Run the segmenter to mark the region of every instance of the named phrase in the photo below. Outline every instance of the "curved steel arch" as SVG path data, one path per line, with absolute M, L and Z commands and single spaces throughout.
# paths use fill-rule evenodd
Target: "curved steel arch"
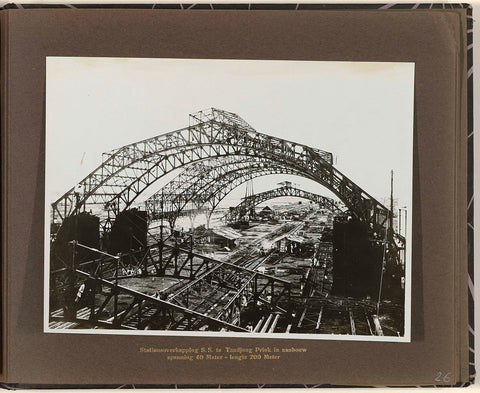
M 190 163 L 212 157 L 234 155 L 256 156 L 281 154 L 293 156 L 312 154 L 320 160 L 327 160 L 330 164 L 333 156 L 329 153 L 258 133 L 237 115 L 215 109 L 190 115 L 191 122 L 189 127 L 125 146 L 104 154 L 102 164 L 75 187 L 71 189 L 53 204 L 54 219 L 62 219 L 74 213 L 86 204 L 102 204 L 115 213 L 128 207 L 143 190 L 156 180 L 170 171 Z
M 270 158 L 279 161 L 293 168 L 310 173 L 314 179 L 337 195 L 351 211 L 355 212 L 358 217 L 374 226 L 386 226 L 390 211 L 331 165 L 333 154 L 257 132 L 236 114 L 213 108 L 190 116 L 191 122 L 189 127 L 131 144 L 103 155 L 103 163 L 77 185 L 52 204 L 54 222 L 62 221 L 66 217 L 76 213 L 87 204 L 103 204 L 106 210 L 116 213 L 127 208 L 147 187 L 170 171 L 190 163 L 213 157 L 236 155 Z
M 281 174 L 287 174 L 294 175 L 314 180 L 314 178 L 294 168 L 292 168 L 279 164 L 272 164 L 274 165 L 250 169 L 246 168 L 239 171 L 235 171 L 228 173 L 219 181 L 214 182 L 215 188 L 206 188 L 203 193 L 199 195 L 199 198 L 209 204 L 210 212 L 209 214 L 211 215 L 220 202 L 235 188 L 251 179 L 268 175 Z
M 241 203 L 224 216 L 225 221 L 230 222 L 237 222 L 243 219 L 248 212 L 257 205 L 261 203 L 275 198 L 288 196 L 306 199 L 317 203 L 320 207 L 328 210 L 332 212 L 340 211 L 333 199 L 329 198 L 297 188 L 287 184 L 281 187 L 256 194 L 254 194 L 243 199 Z
M 201 205 L 204 201 L 197 201 L 196 195 L 207 186 L 210 186 L 219 178 L 229 171 L 242 169 L 248 167 L 259 167 L 265 165 L 272 165 L 273 161 L 268 159 L 251 157 L 235 156 L 228 156 L 224 157 L 216 157 L 191 164 L 185 167 L 182 172 L 144 202 L 148 213 L 156 213 L 162 211 L 166 213 L 178 211 L 185 207 L 187 203 Z
M 202 179 L 195 177 L 196 165 L 189 167 L 145 202 L 146 209 L 152 219 L 158 219 L 162 216 L 174 222 L 185 211 L 189 211 L 193 209 L 205 209 L 206 204 L 210 215 L 222 199 L 234 189 L 243 183 L 256 177 L 277 174 L 290 174 L 310 178 L 297 170 L 272 161 L 253 162 L 249 161 L 230 162 L 220 161 L 219 165 L 210 167 L 210 171 L 202 173 Z M 168 194 L 168 190 L 175 190 L 176 185 L 183 182 L 180 192 L 172 194 Z M 200 169 L 205 169 L 203 165 Z

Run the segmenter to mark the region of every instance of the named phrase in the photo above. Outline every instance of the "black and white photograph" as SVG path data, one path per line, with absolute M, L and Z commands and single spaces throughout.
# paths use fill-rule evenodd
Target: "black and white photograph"
M 118 58 L 71 57 L 46 57 L 45 262 L 44 332 L 54 333 L 169 335 L 410 342 L 411 316 L 411 265 L 419 261 L 412 260 L 412 196 L 414 63 Z

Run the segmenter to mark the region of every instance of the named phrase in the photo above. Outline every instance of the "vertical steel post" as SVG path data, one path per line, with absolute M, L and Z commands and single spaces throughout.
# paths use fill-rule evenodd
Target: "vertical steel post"
M 189 254 L 190 262 L 190 278 L 193 278 L 193 232 L 190 236 L 190 256 Z
M 159 246 L 159 258 L 160 268 L 158 273 L 160 274 L 162 272 L 163 268 L 163 227 L 164 223 L 163 219 L 164 213 L 164 208 L 163 201 L 164 203 L 163 196 L 163 187 L 162 190 L 162 194 L 160 203 L 161 213 L 160 237 Z
M 90 307 L 90 315 L 89 319 L 94 319 L 95 314 L 95 310 L 96 290 L 96 279 L 95 281 L 95 286 L 92 288 L 88 288 L 88 300 L 91 302 Z M 90 282 L 89 287 L 93 281 L 93 278 L 92 281 L 88 281 Z
M 404 222 L 405 230 L 405 239 L 407 239 L 407 234 L 408 222 L 407 217 L 408 211 L 405 207 L 405 218 Z
M 138 309 L 137 324 L 137 329 L 140 329 L 141 320 L 141 316 L 143 300 L 140 300 L 138 305 Z
M 393 211 L 394 213 L 393 206 L 393 170 L 391 170 L 391 184 L 390 203 L 390 220 L 389 222 L 390 230 L 393 231 Z
M 255 275 L 254 284 L 254 299 L 255 307 L 258 299 L 257 285 L 257 281 L 258 275 Z
M 399 218 L 398 225 L 398 232 L 401 236 L 402 230 L 402 210 L 400 207 L 398 210 L 398 220 Z
M 76 275 L 75 261 L 76 247 L 77 241 L 73 239 L 72 244 L 72 259 L 70 273 L 70 278 L 69 276 L 70 282 L 69 291 L 66 302 L 67 304 L 67 316 L 66 314 L 67 319 L 72 320 L 76 319 L 75 291 Z
M 120 257 L 121 253 L 118 253 L 117 256 L 115 266 L 115 271 L 114 292 L 114 318 L 113 322 L 114 326 L 117 326 L 117 322 L 118 304 L 118 273 Z

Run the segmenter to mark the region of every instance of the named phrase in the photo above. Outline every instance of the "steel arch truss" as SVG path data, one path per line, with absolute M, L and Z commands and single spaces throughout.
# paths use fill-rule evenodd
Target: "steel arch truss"
M 288 174 L 304 176 L 302 172 L 271 160 L 262 158 L 246 159 L 242 157 L 221 157 L 193 164 L 185 168 L 180 174 L 147 200 L 145 206 L 150 218 L 154 219 L 167 218 L 172 224 L 180 215 L 194 211 L 204 211 L 210 215 L 223 198 L 235 188 L 247 181 L 256 177 L 275 174 Z
M 158 179 L 175 169 L 199 161 L 214 157 L 231 156 L 259 157 L 273 160 L 304 173 L 308 173 L 318 182 L 326 187 L 338 196 L 353 213 L 373 227 L 386 227 L 389 210 L 332 166 L 332 154 L 324 151 L 257 132 L 241 118 L 235 114 L 213 108 L 190 116 L 190 125 L 186 128 L 164 134 L 119 148 L 103 155 L 103 160 L 101 165 L 53 204 L 52 221 L 59 223 L 66 217 L 77 213 L 87 205 L 100 204 L 106 210 L 115 214 L 129 207 L 138 195 Z
M 261 203 L 271 199 L 288 196 L 301 198 L 309 200 L 318 204 L 319 207 L 333 212 L 340 211 L 333 199 L 329 198 L 297 188 L 287 184 L 281 187 L 271 190 L 249 196 L 243 199 L 242 202 L 229 212 L 224 218 L 225 221 L 231 223 L 240 221 L 246 218 L 245 216 L 248 215 L 255 206 Z

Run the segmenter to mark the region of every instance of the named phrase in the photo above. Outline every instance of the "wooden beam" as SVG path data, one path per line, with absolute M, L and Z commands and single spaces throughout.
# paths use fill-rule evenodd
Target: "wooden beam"
M 278 322 L 280 315 L 281 314 L 277 314 L 275 317 L 275 318 L 269 330 L 268 329 L 268 333 L 273 333 L 276 326 Z
M 297 325 L 297 327 L 301 327 L 301 325 L 306 314 L 307 308 L 305 308 L 303 312 Z
M 258 322 L 253 331 L 254 333 L 259 332 L 260 329 L 264 320 L 264 317 L 262 317 Z
M 366 321 L 371 335 L 375 335 L 374 334 L 372 330 L 370 322 L 367 314 L 365 314 Z
M 270 314 L 267 319 L 265 323 L 260 331 L 260 333 L 264 333 L 266 332 L 271 320 L 272 320 L 273 314 Z
M 379 319 L 377 315 L 373 315 L 372 318 L 373 319 L 376 333 L 376 335 L 381 336 L 385 335 L 383 333 L 383 332 Z
M 323 305 L 320 309 L 316 325 L 316 328 L 314 329 L 318 330 L 320 328 L 321 320 L 323 312 Z
M 353 315 L 353 311 L 351 310 L 349 310 L 349 316 L 350 320 L 351 332 L 352 335 L 356 335 L 356 330 Z

